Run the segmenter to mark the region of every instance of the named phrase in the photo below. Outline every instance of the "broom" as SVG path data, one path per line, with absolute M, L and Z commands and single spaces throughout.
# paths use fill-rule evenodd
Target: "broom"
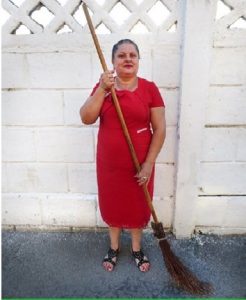
M 151 225 L 154 232 L 154 235 L 158 240 L 164 260 L 167 269 L 177 286 L 193 294 L 204 295 L 209 294 L 212 290 L 210 284 L 201 282 L 187 267 L 183 265 L 179 258 L 172 252 L 171 248 L 166 236 L 162 223 L 158 221 L 151 199 L 146 182 L 142 185 L 144 194 L 152 215 L 154 222 L 151 222 Z M 124 119 L 117 97 L 114 87 L 111 88 L 111 93 L 113 100 L 114 105 L 122 127 L 125 137 L 127 141 L 134 164 L 137 171 L 140 173 L 141 167 L 139 162 Z M 106 63 L 97 38 L 89 13 L 86 5 L 83 1 L 83 8 L 87 21 L 99 58 L 104 72 L 108 70 Z

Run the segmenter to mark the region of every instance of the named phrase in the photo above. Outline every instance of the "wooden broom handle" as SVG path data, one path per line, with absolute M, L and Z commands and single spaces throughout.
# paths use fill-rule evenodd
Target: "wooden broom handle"
M 126 139 L 128 144 L 133 161 L 137 172 L 140 172 L 141 168 L 140 164 L 137 157 L 129 132 L 127 128 L 125 120 L 116 94 L 114 86 L 112 86 L 111 89 L 111 93 L 116 110 L 118 116 Z M 83 8 L 87 21 L 93 40 L 104 72 L 108 70 L 100 45 L 91 20 L 86 4 L 83 1 Z M 145 182 L 143 185 L 142 185 L 146 200 L 150 209 L 153 219 L 155 223 L 159 223 L 151 200 L 151 197 L 147 188 L 147 186 Z

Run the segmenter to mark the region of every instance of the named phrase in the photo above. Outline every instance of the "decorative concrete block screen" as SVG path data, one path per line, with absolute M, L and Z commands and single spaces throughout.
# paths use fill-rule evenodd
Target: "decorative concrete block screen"
M 112 45 L 122 38 L 131 38 L 139 45 L 141 58 L 139 76 L 152 80 L 157 84 L 166 102 L 167 130 L 166 142 L 157 160 L 154 205 L 161 221 L 179 237 L 189 237 L 193 232 L 240 233 L 245 232 L 246 184 L 246 34 L 246 1 L 186 0 L 121 0 L 86 0 L 93 22 L 109 67 Z M 2 4 L 7 16 L 2 30 L 3 64 L 2 96 L 3 122 L 3 193 L 2 218 L 4 227 L 18 230 L 35 229 L 75 230 L 85 227 L 104 227 L 98 209 L 95 163 L 98 123 L 88 127 L 80 123 L 79 110 L 99 78 L 102 70 L 83 14 L 81 0 L 3 0 Z

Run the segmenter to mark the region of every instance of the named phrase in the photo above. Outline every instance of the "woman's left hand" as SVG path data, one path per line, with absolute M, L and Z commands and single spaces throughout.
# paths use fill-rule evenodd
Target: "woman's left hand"
M 153 166 L 154 164 L 149 162 L 145 162 L 141 165 L 141 169 L 139 173 L 134 176 L 137 177 L 137 181 L 139 185 L 143 185 L 144 183 L 148 184 L 149 181 L 152 173 Z

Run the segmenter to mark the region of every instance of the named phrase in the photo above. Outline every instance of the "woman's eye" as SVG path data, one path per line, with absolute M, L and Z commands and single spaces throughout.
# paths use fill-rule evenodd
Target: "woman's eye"
M 133 53 L 128 55 L 124 54 L 119 54 L 116 56 L 120 59 L 126 59 L 128 57 L 129 59 L 129 57 L 133 59 L 137 58 L 137 55 Z

